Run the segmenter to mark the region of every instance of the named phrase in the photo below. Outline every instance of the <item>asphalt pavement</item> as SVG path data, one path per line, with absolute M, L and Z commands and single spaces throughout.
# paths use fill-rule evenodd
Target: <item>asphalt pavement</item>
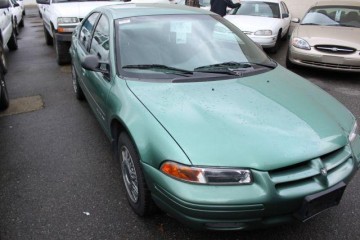
M 14 100 L 26 97 L 40 96 L 43 105 L 30 111 L 0 117 L 0 239 L 148 239 L 281 239 L 360 239 L 360 190 L 360 172 L 347 187 L 340 205 L 326 211 L 307 222 L 253 231 L 220 232 L 196 231 L 185 226 L 163 213 L 158 214 L 151 218 L 139 218 L 132 211 L 127 202 L 121 178 L 119 164 L 112 159 L 110 143 L 91 111 L 86 101 L 80 102 L 75 99 L 72 88 L 70 65 L 61 67 L 56 64 L 54 48 L 45 44 L 42 21 L 38 16 L 37 9 L 28 9 L 24 27 L 18 37 L 19 50 L 12 52 L 6 51 L 9 68 L 6 78 L 10 98 Z M 296 72 L 331 94 L 351 110 L 360 121 L 360 82 L 359 75 L 309 69 L 300 69 Z M 278 54 L 270 56 L 284 65 L 287 42 L 283 42 L 281 50 Z

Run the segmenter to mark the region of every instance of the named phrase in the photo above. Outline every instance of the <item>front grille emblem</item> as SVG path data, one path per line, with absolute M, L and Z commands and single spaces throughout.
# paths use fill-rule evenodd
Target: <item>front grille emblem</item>
M 320 171 L 321 175 L 326 176 L 327 176 L 327 172 L 328 173 L 326 168 L 321 168 Z

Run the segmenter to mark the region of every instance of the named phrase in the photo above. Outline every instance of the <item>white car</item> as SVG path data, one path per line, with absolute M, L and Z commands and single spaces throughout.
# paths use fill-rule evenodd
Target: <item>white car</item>
M 54 45 L 55 47 L 57 63 L 61 65 L 70 63 L 71 60 L 69 50 L 71 43 L 71 37 L 74 29 L 89 12 L 98 7 L 114 4 L 118 4 L 123 1 L 103 1 L 69 0 L 37 0 L 37 3 L 42 5 L 42 15 L 44 27 L 45 40 L 47 45 Z M 93 19 L 94 23 L 97 19 Z
M 9 0 L 2 0 L 4 1 L 0 1 L 0 59 L 1 71 L 6 74 L 7 69 L 7 65 L 5 56 L 4 52 L 4 48 L 7 46 L 11 51 L 15 50 L 18 48 L 16 36 L 15 35 L 13 26 L 12 21 L 12 15 L 10 9 L 10 5 L 11 7 Z
M 268 0 L 264 1 L 252 0 L 242 0 L 240 8 L 232 10 L 229 15 L 224 17 L 235 25 L 246 34 L 255 42 L 262 46 L 264 48 L 268 48 L 272 52 L 276 52 L 279 48 L 281 39 L 288 36 L 291 20 L 291 16 L 285 3 L 280 0 Z
M 17 1 L 15 0 L 9 0 L 10 4 L 10 9 L 12 16 L 13 26 L 15 34 L 18 35 L 19 33 L 19 27 L 23 27 L 24 26 L 23 11 L 21 7 Z
M 19 4 L 22 11 L 22 15 L 25 16 L 26 15 L 24 3 L 24 0 L 17 0 L 15 1 Z

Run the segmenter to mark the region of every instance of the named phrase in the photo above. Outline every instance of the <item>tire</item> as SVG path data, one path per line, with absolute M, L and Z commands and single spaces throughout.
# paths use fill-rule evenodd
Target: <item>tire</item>
M 285 35 L 282 37 L 282 41 L 284 41 L 288 40 L 289 36 L 290 26 L 289 26 L 287 31 Z
M 42 15 L 39 9 L 39 13 L 38 11 L 39 15 L 39 16 L 42 20 Z
M 286 68 L 289 69 L 296 69 L 297 67 L 297 65 L 296 65 L 290 61 L 289 56 L 289 48 L 286 55 Z
M 21 21 L 19 23 L 19 27 L 22 28 L 24 27 L 24 16 Z
M 7 65 L 7 63 L 4 50 L 3 45 L 3 44 L 0 40 L 0 70 L 1 68 L 0 74 L 3 73 L 1 74 L 6 74 L 8 70 Z
M 71 42 L 58 41 L 54 32 L 53 33 L 54 39 L 53 37 L 55 48 L 56 54 L 56 58 L 58 65 L 63 65 L 71 63 L 71 56 L 69 50 L 71 43 Z
M 278 33 L 276 41 L 275 46 L 269 49 L 269 50 L 271 53 L 275 53 L 279 50 L 281 41 L 281 29 Z
M 132 141 L 128 135 L 124 132 L 121 132 L 118 138 L 117 151 L 116 155 L 117 155 L 120 161 L 124 185 L 125 185 L 127 199 L 131 207 L 136 214 L 142 217 L 151 215 L 155 212 L 157 208 L 153 201 L 149 190 L 146 183 L 140 164 L 140 159 L 135 147 Z
M 9 40 L 7 44 L 8 48 L 9 48 L 9 50 L 13 51 L 18 49 L 17 39 L 15 35 L 14 31 L 13 31 Z
M 19 34 L 19 27 L 17 23 L 17 20 L 14 20 L 14 27 L 13 27 L 15 35 L 18 36 Z
M 43 26 L 44 30 L 44 33 L 46 45 L 51 46 L 53 45 L 53 39 L 47 30 L 45 26 Z
M 78 100 L 84 100 L 85 97 L 80 85 L 79 86 L 78 78 L 74 65 L 72 65 L 72 79 L 73 87 L 75 95 Z
M 0 110 L 4 110 L 8 108 L 9 104 L 9 100 L 8 93 L 5 80 L 3 75 L 4 74 L 0 73 L 0 82 L 1 86 L 0 105 Z

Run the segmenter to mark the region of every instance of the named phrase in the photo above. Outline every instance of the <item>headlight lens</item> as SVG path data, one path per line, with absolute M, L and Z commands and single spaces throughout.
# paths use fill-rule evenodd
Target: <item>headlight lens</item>
M 310 50 L 311 48 L 308 42 L 303 39 L 299 38 L 293 38 L 292 43 L 293 46 L 301 49 Z
M 356 121 L 352 130 L 349 135 L 349 141 L 352 142 L 354 141 L 357 135 L 359 135 L 359 129 Z
M 261 36 L 271 36 L 272 35 L 272 31 L 270 30 L 259 30 L 255 32 L 254 35 Z
M 78 23 L 79 21 L 80 20 L 76 17 L 62 17 L 58 18 L 58 24 L 67 24 Z
M 168 175 L 177 179 L 193 183 L 203 184 L 220 185 L 228 185 L 249 184 L 253 182 L 251 171 L 247 169 L 238 169 L 216 168 L 207 168 L 193 167 L 180 164 L 175 162 L 167 161 L 161 165 L 160 170 L 164 173 Z

